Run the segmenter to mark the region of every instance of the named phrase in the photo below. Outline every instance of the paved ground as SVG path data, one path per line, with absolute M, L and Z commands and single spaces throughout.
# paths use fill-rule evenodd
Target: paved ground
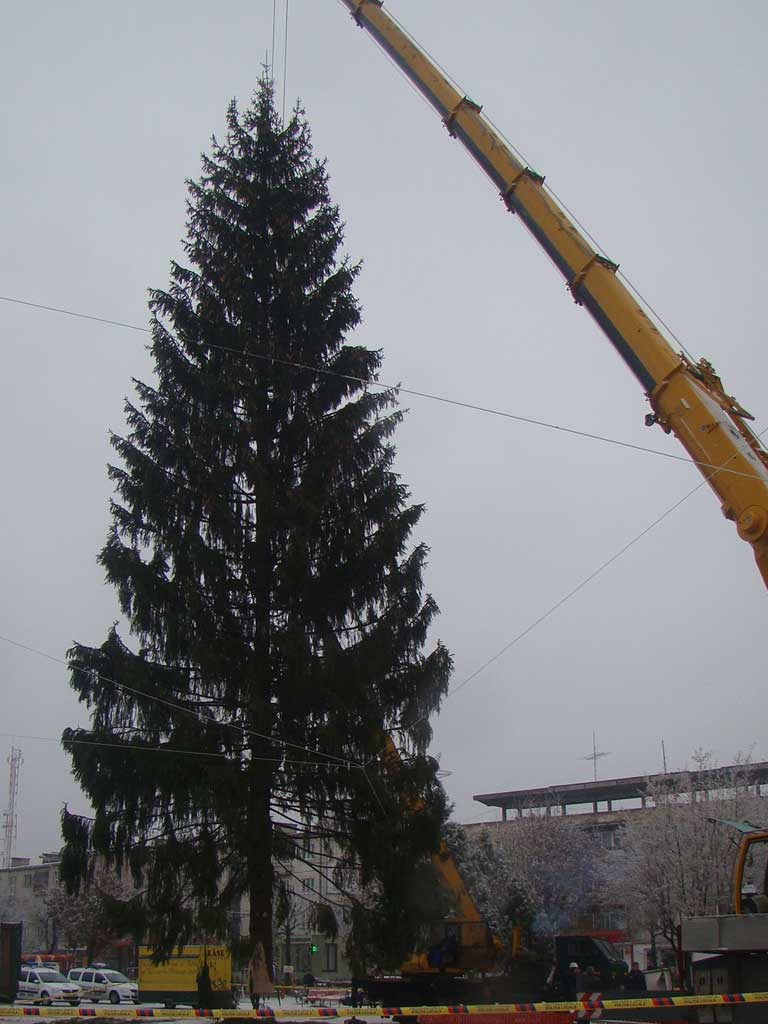
M 281 1000 L 270 997 L 267 1001 L 269 1006 L 276 1011 L 289 1012 L 293 1010 L 297 1011 L 297 1020 L 300 1013 L 305 1012 L 313 1008 L 309 1003 L 299 1003 L 293 996 L 283 996 Z M 381 1015 L 366 1013 L 366 1008 L 360 1008 L 356 1010 L 348 1006 L 337 1005 L 334 1003 L 332 1007 L 338 1014 L 340 1019 L 355 1017 L 359 1020 L 370 1021 L 382 1021 Z M 246 1011 L 251 1009 L 250 1000 L 241 1000 L 237 1006 Z M 309 1020 L 321 1018 L 306 1017 Z

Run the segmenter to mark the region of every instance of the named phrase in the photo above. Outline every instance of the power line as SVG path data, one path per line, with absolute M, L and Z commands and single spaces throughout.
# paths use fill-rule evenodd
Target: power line
M 234 760 L 229 754 L 199 749 L 186 749 L 163 746 L 148 746 L 140 744 L 122 743 L 103 741 L 68 738 L 65 742 L 70 745 L 105 747 L 126 750 L 136 750 L 146 753 L 153 753 L 186 755 Z M 285 758 L 251 757 L 249 761 L 265 762 L 287 764 L 298 764 L 304 766 L 344 768 L 362 770 L 363 767 L 351 762 L 332 764 L 322 761 L 311 761 Z M 0 732 L 0 736 L 4 737 L 46 742 L 63 743 L 61 737 L 56 737 Z
M 685 457 L 655 450 L 551 423 L 522 416 L 441 396 L 357 377 L 318 367 L 278 358 L 274 356 L 209 344 L 208 348 L 270 361 L 279 365 L 285 365 L 297 369 L 338 377 L 359 383 L 451 405 L 563 432 L 628 448 L 666 457 L 696 465 L 697 467 L 712 470 L 711 474 L 675 503 L 584 579 L 549 608 L 461 682 L 448 692 L 445 699 L 449 698 L 471 682 L 487 668 L 498 660 L 508 651 L 561 607 L 673 512 L 689 497 L 702 487 L 711 477 L 720 472 L 737 472 L 726 467 L 700 463 Z M 0 300 L 22 305 L 144 332 L 151 333 L 148 328 L 143 328 L 110 319 L 94 316 L 5 296 L 0 296 Z M 197 713 L 180 705 L 171 705 L 193 714 Z M 380 751 L 365 764 L 368 765 L 379 756 Z M 14 643 L 16 642 L 0 636 L 5 642 Z M 218 723 L 216 719 L 210 718 L 216 724 L 229 725 L 229 723 Z M 738 472 L 739 476 L 751 476 L 751 474 Z M 144 697 L 149 696 L 139 691 L 133 691 Z M 260 737 L 275 742 L 279 742 L 270 737 Z M 334 755 L 327 755 L 321 752 L 321 756 L 334 758 Z M 300 747 L 300 749 L 317 754 L 307 748 Z M 108 680 L 119 687 L 121 685 L 112 680 Z M 47 657 L 43 652 L 34 651 Z M 355 767 L 366 767 L 360 764 Z M 21 643 L 16 646 L 25 647 Z
M 499 659 L 509 650 L 547 619 L 671 514 L 686 500 L 719 472 L 735 472 L 727 467 L 696 463 L 691 459 L 635 445 L 537 420 L 427 393 L 344 374 L 275 357 L 211 344 L 209 348 L 271 361 L 278 364 L 322 374 L 326 374 L 358 382 L 367 386 L 374 386 L 431 400 L 507 418 L 517 421 L 558 430 L 580 436 L 675 459 L 693 464 L 712 471 L 709 475 L 659 516 L 647 527 L 639 533 L 521 631 L 491 657 L 483 663 L 459 684 L 448 691 L 445 700 L 453 696 Z M 102 318 L 4 296 L 0 296 L 2 300 L 82 318 L 150 333 L 149 329 Z M 354 765 L 363 768 L 370 764 L 380 755 L 380 751 L 363 765 Z M 1 640 L 23 647 L 25 646 L 0 635 Z M 180 705 L 171 705 L 193 714 L 197 713 Z M 429 716 L 425 715 L 406 728 L 410 728 Z M 342 759 L 319 752 L 323 756 L 342 761 Z M 26 648 L 46 657 L 51 657 L 31 648 Z M 218 723 L 216 719 L 210 718 L 213 723 L 226 725 L 230 723 Z M 304 747 L 299 747 L 307 752 L 319 754 Z M 272 742 L 279 742 L 270 737 L 261 736 Z M 139 691 L 133 691 L 144 697 L 149 696 Z M 753 474 L 738 473 L 744 477 Z M 112 680 L 108 680 L 117 686 L 121 685 Z
M 262 353 L 204 342 L 204 347 L 216 351 L 220 351 L 313 373 L 337 378 L 389 391 L 501 418 L 627 449 L 657 456 L 692 465 L 700 469 L 727 472 L 737 476 L 751 478 L 755 474 L 697 461 L 683 455 L 659 450 L 610 437 L 466 401 L 406 387 L 399 384 L 386 383 L 278 357 L 272 354 Z M 7 296 L 0 295 L 2 301 L 150 334 L 151 329 L 108 318 L 91 315 Z
M 576 585 L 515 636 L 490 658 L 476 669 L 458 685 L 449 690 L 446 699 L 454 695 L 475 679 L 481 673 L 541 624 L 545 621 L 634 546 L 675 511 L 689 498 L 709 481 L 703 480 L 657 517 L 647 526 L 585 577 Z
M 514 637 L 498 651 L 476 669 L 460 683 L 447 692 L 444 701 L 449 699 L 471 682 L 487 668 L 494 663 L 589 584 L 593 580 L 621 557 L 674 512 L 689 498 L 706 484 L 721 470 L 715 470 L 662 513 L 647 526 L 600 565 Z M 424 714 L 404 728 L 411 729 L 428 718 L 428 714 Z M 366 767 L 374 760 L 386 751 L 385 747 L 380 750 L 366 763 Z M 766 427 L 757 437 L 761 439 L 768 431 Z M 730 458 L 737 457 L 735 452 Z
M 271 74 L 272 86 L 274 87 L 275 52 L 276 19 L 276 10 L 277 0 L 273 0 L 272 25 L 272 37 L 271 60 L 272 67 L 271 68 Z
M 681 506 L 684 502 L 704 486 L 716 473 L 712 473 L 709 478 L 705 478 L 657 517 L 652 522 L 584 578 L 575 586 L 547 609 L 494 654 L 484 662 L 457 685 L 449 690 L 444 699 L 444 703 L 470 683 L 557 611 L 592 581 L 633 547 L 643 538 Z M 411 729 L 428 718 L 428 714 L 424 714 L 404 728 Z M 386 746 L 380 750 L 367 762 L 366 766 L 386 751 Z M 767 428 L 762 433 L 768 432 Z
M 4 296 L 0 296 L 0 300 L 7 302 L 48 311 L 55 312 L 77 318 L 89 320 L 108 324 L 144 333 L 150 333 L 150 329 L 135 325 L 93 315 L 86 314 L 48 305 L 41 304 L 12 297 Z
M 232 729 L 245 736 L 252 736 L 265 740 L 278 746 L 300 750 L 316 757 L 323 757 L 340 764 L 361 768 L 361 765 L 349 759 L 316 750 L 278 738 L 265 735 L 228 722 L 222 722 L 212 716 L 203 715 L 198 711 L 175 702 L 132 688 L 113 679 L 69 663 L 65 660 L 0 634 L 0 641 L 45 658 L 54 663 L 63 665 L 69 669 L 95 676 L 98 680 L 115 686 L 119 689 L 156 703 L 167 706 L 191 715 L 200 720 L 208 721 L 220 727 Z
M 283 70 L 282 108 L 282 113 L 281 117 L 284 124 L 285 121 L 286 86 L 287 80 L 287 67 L 288 45 L 288 28 L 289 6 L 289 0 L 285 0 L 285 24 L 284 47 Z

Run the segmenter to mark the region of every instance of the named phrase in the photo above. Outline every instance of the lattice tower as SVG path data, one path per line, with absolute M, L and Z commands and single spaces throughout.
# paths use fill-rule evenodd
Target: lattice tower
M 21 750 L 13 746 L 7 761 L 10 767 L 9 778 L 9 789 L 7 810 L 3 813 L 3 844 L 2 867 L 10 868 L 12 864 L 15 840 L 17 833 L 17 816 L 16 807 L 18 792 L 20 769 L 23 759 Z

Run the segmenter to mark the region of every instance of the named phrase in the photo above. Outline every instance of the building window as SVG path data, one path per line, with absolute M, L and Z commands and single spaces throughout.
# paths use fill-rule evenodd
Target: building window
M 310 891 L 314 891 L 315 886 L 315 882 L 314 878 L 306 878 L 302 879 L 303 889 Z
M 311 961 L 309 945 L 303 943 L 292 945 L 292 955 L 298 983 L 302 982 L 302 975 L 310 970 Z
M 32 888 L 33 881 L 33 877 L 32 873 L 25 873 L 23 877 L 23 888 Z
M 593 916 L 593 928 L 600 931 L 621 931 L 626 929 L 626 919 L 625 912 L 619 908 L 612 910 L 602 911 L 596 912 Z
M 606 850 L 621 849 L 621 830 L 618 828 L 602 828 L 597 831 L 597 839 L 601 847 Z
M 325 947 L 325 970 L 331 972 L 337 971 L 337 945 L 334 943 L 328 943 Z

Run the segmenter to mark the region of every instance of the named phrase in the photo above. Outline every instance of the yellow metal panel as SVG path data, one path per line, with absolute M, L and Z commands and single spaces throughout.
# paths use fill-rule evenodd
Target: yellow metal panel
M 184 946 L 180 954 L 175 954 L 166 961 L 156 964 L 152 963 L 151 955 L 152 951 L 149 947 L 139 947 L 138 956 L 138 980 L 140 989 L 154 992 L 197 991 L 197 974 L 205 961 L 208 965 L 212 989 L 225 991 L 231 987 L 231 954 L 225 946 Z

